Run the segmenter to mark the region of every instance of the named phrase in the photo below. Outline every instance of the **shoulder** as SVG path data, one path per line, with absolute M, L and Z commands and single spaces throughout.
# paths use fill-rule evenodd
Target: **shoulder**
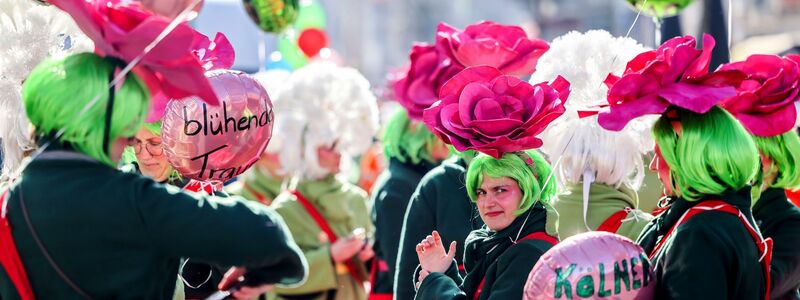
M 511 247 L 498 258 L 498 266 L 499 270 L 508 269 L 525 269 L 530 270 L 545 252 L 554 246 L 546 241 L 532 239 L 522 241 Z

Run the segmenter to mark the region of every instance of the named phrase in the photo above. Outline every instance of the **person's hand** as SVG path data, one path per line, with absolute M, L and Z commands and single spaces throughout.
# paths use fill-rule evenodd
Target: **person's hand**
M 451 265 L 456 252 L 456 242 L 454 241 L 450 244 L 448 253 L 446 252 L 442 243 L 440 235 L 437 231 L 433 231 L 431 235 L 428 236 L 416 246 L 416 250 L 421 268 L 426 271 L 431 272 L 437 272 L 444 273 L 449 267 Z
M 256 298 L 260 295 L 272 290 L 275 285 L 264 284 L 266 285 L 254 286 L 242 286 L 233 291 L 231 295 L 234 299 L 251 299 Z M 243 276 L 246 272 L 246 269 L 242 267 L 236 267 L 229 269 L 223 277 L 218 287 L 222 291 L 230 289 L 238 283 L 244 280 Z
M 365 262 L 369 260 L 375 256 L 375 253 L 371 245 L 367 244 L 365 248 L 358 253 L 358 259 L 363 262 Z
M 422 269 L 419 274 L 417 283 L 415 284 L 415 288 L 418 290 L 421 284 L 424 280 L 430 273 L 427 271 L 423 269 Z
M 339 263 L 344 262 L 351 258 L 360 252 L 364 244 L 364 239 L 355 237 L 349 237 L 345 238 L 339 239 L 330 246 L 331 257 L 335 262 Z

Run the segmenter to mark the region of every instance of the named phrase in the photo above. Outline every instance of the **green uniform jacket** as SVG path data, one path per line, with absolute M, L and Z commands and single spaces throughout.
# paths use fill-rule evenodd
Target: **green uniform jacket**
M 522 214 L 508 227 L 498 232 L 494 232 L 485 227 L 471 233 L 466 242 L 464 262 L 468 272 L 463 281 L 453 265 L 447 273 L 431 273 L 421 284 L 415 299 L 432 300 L 448 299 L 473 300 L 481 281 L 486 280 L 478 299 L 483 300 L 493 300 L 522 299 L 525 284 L 531 270 L 542 255 L 553 246 L 550 242 L 534 239 L 529 239 L 513 244 L 510 239 L 516 239 L 518 232 L 520 238 L 535 232 L 545 232 L 546 228 L 547 213 L 540 204 L 536 204 L 526 222 L 524 222 L 526 214 Z M 526 226 L 520 231 L 523 221 Z
M 295 240 L 307 259 L 311 271 L 306 282 L 297 287 L 276 289 L 274 294 L 292 296 L 305 295 L 309 299 L 326 299 L 326 294 L 334 290 L 336 295 L 335 299 L 348 300 L 366 299 L 363 282 L 358 282 L 348 273 L 338 274 L 330 253 L 330 243 L 321 229 L 293 194 L 286 192 L 277 197 L 272 206 L 285 220 Z M 301 182 L 296 189 L 320 212 L 336 235 L 341 238 L 348 236 L 357 228 L 364 228 L 370 237 L 373 231 L 367 206 L 368 199 L 366 193 L 358 187 L 333 176 L 321 180 Z M 353 260 L 363 281 L 368 279 L 368 272 L 364 264 L 354 256 Z M 277 299 L 286 299 L 279 296 Z
M 31 162 L 20 178 L 12 187 L 8 204 L 8 215 L 12 227 L 14 239 L 34 292 L 41 299 L 79 299 L 78 294 L 55 272 L 33 240 L 20 208 L 23 199 L 35 231 L 55 262 L 77 286 L 96 299 L 173 299 L 180 257 L 191 257 L 208 263 L 245 266 L 252 270 L 248 279 L 266 283 L 294 284 L 302 280 L 307 270 L 305 261 L 280 216 L 265 206 L 238 198 L 209 197 L 199 193 L 188 195 L 175 187 L 159 184 L 139 175 L 121 172 L 76 152 L 48 150 Z M 20 299 L 4 269 L 0 268 L 0 299 Z
M 255 200 L 270 203 L 280 194 L 283 180 L 274 178 L 264 173 L 258 166 L 254 166 L 244 174 L 238 178 L 236 182 L 225 187 L 225 191 L 231 194 L 239 195 L 247 199 Z
M 567 186 L 567 193 L 559 196 L 553 206 L 559 214 L 558 225 L 559 238 L 563 240 L 571 236 L 586 232 L 590 230 L 595 230 L 616 212 L 631 208 L 618 230 L 614 233 L 627 237 L 632 240 L 636 240 L 646 225 L 654 218 L 650 215 L 638 210 L 638 198 L 636 192 L 624 186 L 617 188 L 602 184 L 593 183 L 590 187 L 588 211 L 585 225 L 583 217 L 583 190 L 582 185 Z
M 652 262 L 657 279 L 656 299 L 731 299 L 752 300 L 763 299 L 766 287 L 763 270 L 759 261 L 759 255 L 755 242 L 737 216 L 722 212 L 710 211 L 697 214 L 675 230 L 658 253 L 653 257 Z M 655 248 L 657 242 L 682 215 L 700 201 L 690 202 L 677 197 L 668 210 L 648 224 L 637 242 L 641 245 L 648 254 Z M 727 192 L 720 196 L 706 196 L 703 200 L 722 200 L 737 207 L 748 219 L 752 221 L 750 187 L 736 192 Z
M 800 261 L 800 209 L 787 200 L 785 190 L 777 188 L 770 188 L 763 192 L 753 208 L 753 215 L 764 237 L 772 238 L 774 243 L 771 271 L 771 299 L 800 299 Z
M 458 241 L 456 257 L 458 264 L 462 264 L 464 242 L 471 231 L 481 228 L 483 222 L 480 218 L 474 203 L 468 197 L 465 186 L 466 163 L 462 159 L 454 157 L 447 160 L 427 173 L 420 182 L 411 198 L 405 213 L 396 266 L 394 298 L 398 300 L 404 300 L 413 299 L 415 294 L 414 281 L 414 270 L 419 263 L 415 246 L 434 230 L 438 230 L 444 243 L 448 246 L 451 241 Z
M 372 288 L 373 294 L 393 294 L 393 280 L 399 242 L 398 233 L 401 232 L 404 219 L 404 213 L 411 197 L 421 179 L 434 165 L 426 162 L 416 165 L 410 163 L 403 163 L 391 157 L 387 168 L 378 178 L 372 192 L 373 201 L 372 220 L 375 225 L 375 242 L 373 248 L 378 259 L 386 264 L 388 270 L 381 270 L 382 263 L 378 263 Z

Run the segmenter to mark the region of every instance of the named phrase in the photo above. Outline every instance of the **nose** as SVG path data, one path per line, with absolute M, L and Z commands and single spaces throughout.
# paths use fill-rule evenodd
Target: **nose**
M 657 171 L 658 167 L 658 155 L 654 156 L 649 165 L 649 169 L 652 171 Z

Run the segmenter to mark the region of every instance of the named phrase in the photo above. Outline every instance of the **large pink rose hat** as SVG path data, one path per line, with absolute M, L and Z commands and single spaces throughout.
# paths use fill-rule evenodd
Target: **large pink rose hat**
M 444 23 L 440 23 L 437 29 L 435 44 L 433 45 L 423 43 L 414 45 L 410 54 L 410 65 L 405 75 L 394 83 L 393 90 L 398 101 L 408 112 L 410 119 L 423 120 L 423 111 L 439 99 L 439 91 L 447 81 L 465 68 L 479 66 L 488 66 L 496 68 L 503 74 L 520 77 L 528 76 L 534 72 L 538 60 L 550 46 L 545 41 L 528 37 L 521 27 L 496 23 L 488 21 L 484 21 L 467 26 L 463 31 Z
M 424 121 L 432 131 L 447 143 L 451 144 L 459 151 L 476 150 L 499 159 L 506 153 L 542 147 L 542 142 L 537 136 L 554 120 L 565 112 L 565 102 L 569 94 L 569 82 L 559 76 L 550 83 L 544 82 L 533 85 L 514 76 L 504 74 L 497 68 L 489 66 L 469 67 L 455 75 L 441 89 L 439 93 L 440 100 L 424 111 Z
M 704 113 L 722 101 L 737 94 L 736 88 L 745 78 L 745 74 L 738 70 L 729 69 L 708 72 L 711 54 L 715 41 L 709 34 L 703 34 L 703 49 L 696 49 L 696 39 L 690 36 L 678 37 L 669 40 L 655 50 L 644 52 L 629 61 L 624 72 L 620 77 L 610 74 L 605 82 L 609 89 L 607 96 L 609 110 L 600 112 L 598 118 L 599 124 L 607 130 L 618 131 L 623 129 L 627 123 L 638 117 L 650 114 L 663 114 L 671 107 L 678 107 L 698 113 Z
M 219 105 L 219 100 L 204 73 L 209 69 L 231 67 L 234 57 L 233 48 L 223 35 L 218 34 L 213 41 L 184 22 L 179 24 L 156 45 L 140 58 L 133 70 L 146 84 L 154 97 L 153 106 L 157 111 L 160 106 L 162 111 L 151 112 L 150 120 L 163 113 L 163 108 L 170 99 L 178 99 L 196 95 L 211 105 Z M 171 20 L 156 14 L 142 7 L 139 2 L 114 0 L 49 0 L 53 5 L 68 13 L 80 28 L 94 43 L 96 53 L 103 57 L 111 57 L 129 63 L 137 59 L 146 49 L 170 24 Z
M 797 119 L 795 104 L 800 97 L 800 68 L 798 64 L 800 56 L 793 56 L 783 57 L 772 55 L 755 54 L 749 57 L 744 61 L 722 65 L 721 70 L 738 70 L 744 72 L 747 77 L 738 87 L 735 95 L 723 101 L 720 105 L 737 118 L 753 135 L 766 137 L 779 135 L 792 130 Z

